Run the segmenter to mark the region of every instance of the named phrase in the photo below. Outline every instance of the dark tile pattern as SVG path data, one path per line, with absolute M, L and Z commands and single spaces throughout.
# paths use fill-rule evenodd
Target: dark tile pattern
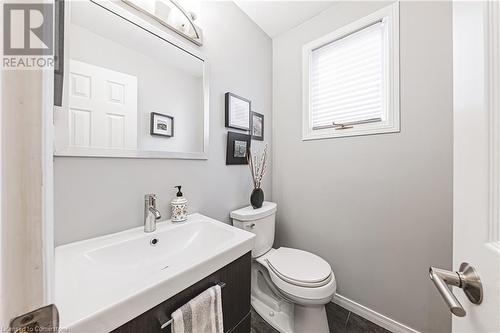
M 326 305 L 326 309 L 329 328 L 331 332 L 335 333 L 340 332 L 345 332 L 347 322 L 349 318 L 349 311 L 338 305 L 332 302 Z
M 391 333 L 391 332 L 379 326 L 360 316 L 355 314 L 332 302 L 326 305 L 326 309 L 330 333 Z M 262 318 L 255 312 L 252 307 L 251 314 L 251 333 L 280 333 L 273 328 Z
M 252 307 L 251 310 L 251 333 L 280 333 L 276 330 L 263 319 Z

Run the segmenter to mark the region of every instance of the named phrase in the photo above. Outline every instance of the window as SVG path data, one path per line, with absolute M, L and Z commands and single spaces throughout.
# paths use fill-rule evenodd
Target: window
M 337 30 L 330 34 L 303 46 L 303 64 L 304 76 L 303 93 L 304 97 L 303 116 L 303 140 L 307 140 L 395 132 L 399 132 L 399 54 L 398 41 L 399 37 L 398 2 Z

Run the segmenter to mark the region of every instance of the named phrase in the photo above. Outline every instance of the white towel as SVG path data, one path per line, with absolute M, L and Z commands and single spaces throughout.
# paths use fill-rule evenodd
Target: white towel
M 206 290 L 172 313 L 172 317 L 173 321 L 172 326 L 172 333 L 223 333 L 223 319 L 222 310 L 221 287 L 217 285 Z

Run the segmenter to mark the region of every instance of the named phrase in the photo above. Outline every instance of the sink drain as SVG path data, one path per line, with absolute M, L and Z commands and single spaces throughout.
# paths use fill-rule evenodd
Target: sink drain
M 159 243 L 159 239 L 158 238 L 154 238 L 150 240 L 150 244 L 151 246 L 155 246 Z

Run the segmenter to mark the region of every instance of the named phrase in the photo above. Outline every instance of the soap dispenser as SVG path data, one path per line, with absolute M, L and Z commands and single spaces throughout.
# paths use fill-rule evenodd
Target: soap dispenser
M 176 187 L 173 187 L 178 189 L 178 191 L 175 198 L 171 201 L 171 212 L 172 210 L 171 221 L 174 222 L 179 222 L 186 221 L 188 212 L 187 211 L 187 205 L 188 201 L 187 200 L 183 195 L 181 191 L 181 186 L 174 186 Z

